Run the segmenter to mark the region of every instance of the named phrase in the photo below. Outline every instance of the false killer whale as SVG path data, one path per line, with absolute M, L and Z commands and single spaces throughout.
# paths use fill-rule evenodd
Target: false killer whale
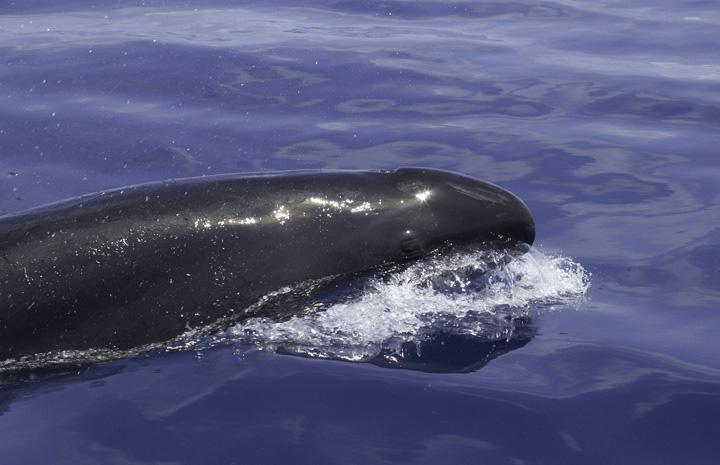
M 265 295 L 286 286 L 330 276 L 345 275 L 414 260 L 436 250 L 467 244 L 494 244 L 503 247 L 519 243 L 533 244 L 535 224 L 524 202 L 496 185 L 451 172 L 422 168 L 400 168 L 393 171 L 299 171 L 220 175 L 149 183 L 86 195 L 0 218 L 0 361 L 52 352 L 102 349 L 120 351 L 171 341 L 190 329 L 204 327 L 231 316 L 236 321 L 255 316 L 249 308 Z

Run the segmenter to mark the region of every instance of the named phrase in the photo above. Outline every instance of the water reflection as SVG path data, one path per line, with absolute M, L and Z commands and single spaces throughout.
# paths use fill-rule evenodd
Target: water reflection
M 503 337 L 493 337 L 463 334 L 456 334 L 440 331 L 425 338 L 421 343 L 409 342 L 403 343 L 399 350 L 384 349 L 380 354 L 368 362 L 384 368 L 395 368 L 432 373 L 470 373 L 480 369 L 496 358 L 511 351 L 521 348 L 530 342 L 536 334 L 536 329 L 529 317 L 514 318 L 506 316 L 508 324 L 512 329 Z
M 202 450 L 203 457 L 220 461 L 236 456 L 239 447 L 250 454 L 267 457 L 267 450 L 286 449 L 302 455 L 316 454 L 341 460 L 349 451 L 373 464 L 392 453 L 430 463 L 437 455 L 452 456 L 459 450 L 502 461 L 564 459 L 586 461 L 632 454 L 659 463 L 664 456 L 710 461 L 716 452 L 718 372 L 661 355 L 617 346 L 596 346 L 562 340 L 536 343 L 497 360 L 474 375 L 431 375 L 279 356 L 257 363 L 246 362 L 230 348 L 215 349 L 198 358 L 188 352 L 162 358 L 92 368 L 83 374 L 3 390 L 1 429 L 13 432 L 13 443 L 24 447 L 23 457 L 63 450 L 62 445 L 73 444 L 74 457 L 90 457 L 100 451 L 105 458 L 133 453 L 134 459 L 151 459 L 149 450 L 129 448 L 125 440 L 154 437 L 153 450 L 199 458 L 198 445 L 220 438 L 217 447 Z M 126 435 L 108 434 L 96 425 L 108 419 Z M 21 453 L 5 443 L 6 458 Z M 26 448 L 30 441 L 42 441 L 44 448 Z M 272 437 L 273 448 L 264 449 L 266 436 Z M 518 432 L 532 439 L 518 442 Z M 49 418 L 53 429 L 42 428 Z

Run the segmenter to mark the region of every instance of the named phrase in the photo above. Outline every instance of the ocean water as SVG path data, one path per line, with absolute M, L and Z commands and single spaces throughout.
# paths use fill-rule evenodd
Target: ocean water
M 720 10 L 713 2 L 579 1 L 538 2 L 330 1 L 245 2 L 113 1 L 91 2 L 9 1 L 0 8 L 0 213 L 5 214 L 90 192 L 155 180 L 233 172 L 296 169 L 393 169 L 402 165 L 449 169 L 497 183 L 525 200 L 538 226 L 536 244 L 520 259 L 478 252 L 428 258 L 405 270 L 347 285 L 361 292 L 322 299 L 322 311 L 280 324 L 255 320 L 145 356 L 84 367 L 70 373 L 3 380 L 0 389 L 0 463 L 216 464 L 264 463 L 713 464 L 720 464 L 720 225 L 720 67 L 717 34 Z M 283 304 L 287 289 L 267 297 Z

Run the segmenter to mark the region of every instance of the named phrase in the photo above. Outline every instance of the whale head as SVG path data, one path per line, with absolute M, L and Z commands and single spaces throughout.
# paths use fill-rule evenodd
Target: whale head
M 448 245 L 482 244 L 497 247 L 512 247 L 521 243 L 532 245 L 535 237 L 535 225 L 529 209 L 518 197 L 494 184 L 456 173 L 441 170 L 422 168 L 400 168 L 387 173 L 393 178 L 394 187 L 399 191 L 396 198 L 402 199 L 402 206 L 397 206 L 402 212 L 403 247 L 407 255 L 422 254 L 430 250 Z

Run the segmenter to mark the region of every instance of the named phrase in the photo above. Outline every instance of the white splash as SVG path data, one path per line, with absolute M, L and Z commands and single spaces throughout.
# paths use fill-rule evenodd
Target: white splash
M 224 331 L 225 338 L 242 343 L 253 343 L 265 350 L 277 350 L 310 356 L 358 361 L 368 360 L 378 355 L 381 350 L 399 350 L 402 343 L 413 342 L 418 346 L 434 333 L 443 332 L 473 336 L 483 340 L 510 339 L 513 331 L 512 319 L 534 316 L 535 312 L 547 311 L 559 306 L 577 306 L 582 303 L 589 285 L 589 274 L 580 265 L 565 257 L 547 255 L 531 247 L 526 253 L 521 255 L 487 250 L 432 257 L 412 265 L 405 270 L 369 279 L 358 294 L 343 300 L 324 305 L 324 310 L 278 323 L 266 318 L 253 318 Z

